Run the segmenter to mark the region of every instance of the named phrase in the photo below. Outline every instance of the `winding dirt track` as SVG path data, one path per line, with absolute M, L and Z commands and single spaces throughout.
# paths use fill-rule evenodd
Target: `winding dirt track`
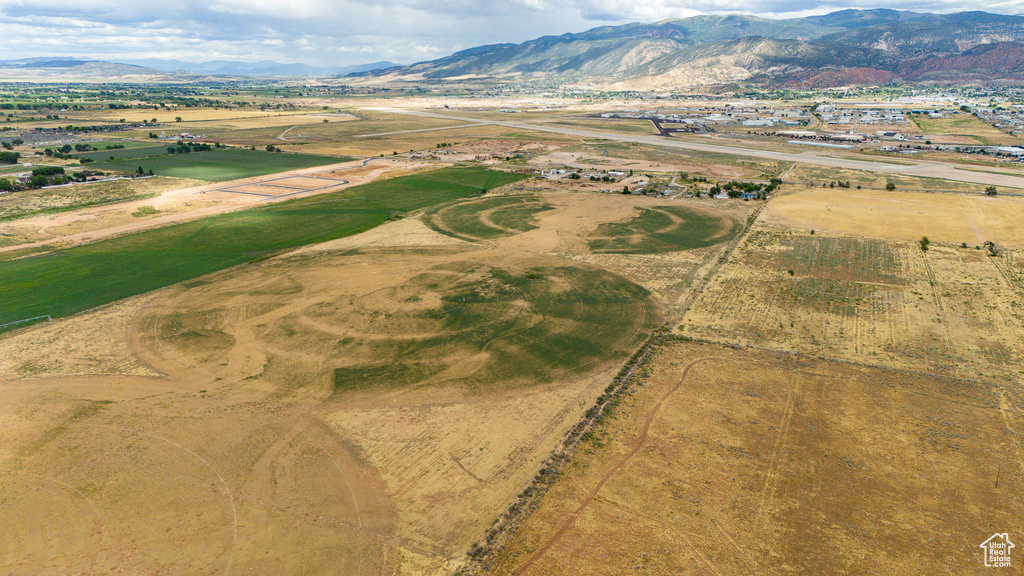
M 591 503 L 603 487 L 612 477 L 617 472 L 624 467 L 646 442 L 651 424 L 653 423 L 665 401 L 684 384 L 692 368 L 698 364 L 717 358 L 709 357 L 696 360 L 687 365 L 679 381 L 659 399 L 644 421 L 635 445 L 609 469 L 572 514 L 567 517 L 557 531 L 519 567 L 513 572 L 514 576 L 522 574 L 530 568 L 534 562 L 546 554 L 549 549 L 560 540 L 573 525 L 576 520 Z M 710 565 L 704 557 L 697 555 L 713 573 L 718 573 L 714 566 Z

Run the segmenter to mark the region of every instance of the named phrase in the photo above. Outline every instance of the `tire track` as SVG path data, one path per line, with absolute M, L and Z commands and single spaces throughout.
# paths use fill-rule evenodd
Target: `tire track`
M 591 504 L 605 484 L 620 470 L 626 465 L 645 443 L 648 437 L 650 427 L 657 416 L 666 400 L 684 384 L 692 368 L 698 364 L 718 358 L 714 357 L 709 357 L 696 360 L 687 365 L 680 379 L 675 386 L 663 395 L 654 406 L 643 423 L 639 437 L 632 449 L 618 460 L 604 475 L 571 515 L 567 518 L 553 535 L 518 568 L 512 572 L 513 576 L 518 576 L 530 568 L 534 563 L 548 552 L 569 530 L 587 507 Z M 702 555 L 696 554 L 712 572 L 719 574 L 718 570 Z
M 774 499 L 780 477 L 779 466 L 779 458 L 783 443 L 790 430 L 797 397 L 799 392 L 799 384 L 795 377 L 788 393 L 784 410 L 776 437 L 771 459 L 771 463 L 762 488 L 758 510 L 755 517 L 760 528 L 763 528 L 769 508 Z

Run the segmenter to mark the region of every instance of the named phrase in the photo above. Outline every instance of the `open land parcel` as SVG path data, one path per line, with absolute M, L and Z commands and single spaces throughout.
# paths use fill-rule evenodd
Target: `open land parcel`
M 5 442 L 0 453 L 4 523 L 12 527 L 0 563 L 10 573 L 37 573 L 53 565 L 88 573 L 127 567 L 146 572 L 202 573 L 335 571 L 356 574 L 445 574 L 461 567 L 467 549 L 498 573 L 919 573 L 927 567 L 963 574 L 980 569 L 975 545 L 996 530 L 1020 530 L 1021 447 L 1019 443 L 1021 346 L 1019 238 L 1010 224 L 1018 198 L 983 197 L 979 188 L 941 181 L 884 192 L 871 174 L 807 173 L 768 160 L 760 164 L 590 139 L 514 138 L 502 127 L 451 128 L 443 121 L 358 127 L 363 120 L 346 120 L 345 134 L 322 122 L 289 124 L 279 115 L 250 140 L 311 149 L 365 133 L 375 156 L 407 142 L 425 156 L 442 141 L 462 161 L 510 167 L 572 165 L 601 170 L 628 168 L 682 184 L 670 198 L 600 193 L 603 183 L 530 179 L 474 168 L 446 169 L 218 216 L 8 262 L 4 312 L 11 318 L 90 311 L 2 336 L 0 346 Z M 545 459 L 579 421 L 588 422 L 584 443 L 530 516 L 490 525 L 549 466 Z M 767 203 L 683 198 L 698 183 L 678 176 L 681 169 L 716 180 L 783 175 L 782 193 Z M 668 319 L 670 330 L 621 394 L 609 386 L 620 367 Z M 217 185 L 205 197 L 266 191 L 266 181 Z M 823 188 L 818 181 L 863 178 L 863 190 Z M 924 234 L 934 240 L 927 252 L 916 241 Z

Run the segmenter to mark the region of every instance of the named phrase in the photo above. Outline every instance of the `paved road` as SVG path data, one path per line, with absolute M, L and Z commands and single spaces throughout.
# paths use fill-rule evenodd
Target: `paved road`
M 911 162 L 905 165 L 828 156 L 819 151 L 796 153 L 694 142 L 656 136 L 634 135 L 529 123 L 518 121 L 502 121 L 420 111 L 389 108 L 375 108 L 388 112 L 434 118 L 453 119 L 478 124 L 488 124 L 523 130 L 528 130 L 591 138 L 640 143 L 648 145 L 721 154 L 760 158 L 785 162 L 798 162 L 807 164 L 913 176 L 940 178 L 957 181 L 1024 189 L 1024 177 L 1012 176 L 959 169 L 953 164 L 937 162 Z

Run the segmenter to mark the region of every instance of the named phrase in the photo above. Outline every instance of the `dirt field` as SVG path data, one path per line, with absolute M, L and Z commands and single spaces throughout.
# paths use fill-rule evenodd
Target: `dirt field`
M 1022 452 L 1018 439 L 1022 395 L 997 386 L 705 345 L 666 345 L 657 355 L 643 386 L 637 387 L 553 487 L 539 509 L 527 521 L 493 574 L 897 574 L 987 574 L 978 545 L 996 531 L 1020 534 L 1022 505 L 1013 495 L 1022 490 Z

